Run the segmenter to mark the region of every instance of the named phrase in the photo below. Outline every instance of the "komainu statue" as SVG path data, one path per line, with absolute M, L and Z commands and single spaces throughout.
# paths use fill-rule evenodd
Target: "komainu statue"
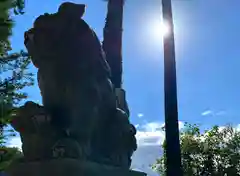
M 25 162 L 38 161 L 42 161 L 59 158 L 73 158 L 78 160 L 94 162 L 129 169 L 131 162 L 131 156 L 137 147 L 135 138 L 136 130 L 129 120 L 128 114 L 123 109 L 119 108 L 116 102 L 116 95 L 110 79 L 111 71 L 107 62 L 100 42 L 94 31 L 91 28 L 82 18 L 85 11 L 85 5 L 79 5 L 71 3 L 63 3 L 55 14 L 45 14 L 38 17 L 35 21 L 32 29 L 25 32 L 25 44 L 34 65 L 38 70 L 37 77 L 42 98 L 43 106 L 37 104 L 33 102 L 28 102 L 20 109 L 12 123 L 13 127 L 20 132 Z

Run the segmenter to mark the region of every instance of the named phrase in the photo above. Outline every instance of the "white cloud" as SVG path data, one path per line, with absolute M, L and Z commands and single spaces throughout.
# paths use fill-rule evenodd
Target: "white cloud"
M 179 122 L 179 130 L 184 128 L 184 122 L 180 121 Z
M 212 115 L 213 113 L 211 110 L 207 110 L 201 113 L 202 116 Z
M 239 123 L 236 127 L 236 130 L 239 131 L 240 131 L 240 125 Z
M 163 131 L 148 132 L 138 131 L 136 135 L 137 141 L 139 146 L 144 145 L 161 145 L 164 140 L 165 135 Z
M 22 143 L 20 137 L 16 136 L 17 137 L 13 137 L 9 139 L 8 144 L 9 147 L 17 147 L 17 148 L 21 149 L 22 145 Z
M 143 113 L 139 113 L 136 115 L 140 118 L 141 118 L 145 115 Z
M 135 128 L 137 128 L 141 125 L 137 124 L 133 126 L 135 126 Z
M 139 127 L 136 136 L 138 144 L 138 146 L 144 146 L 148 145 L 148 146 L 152 145 L 156 145 L 160 146 L 163 142 L 165 138 L 165 132 L 161 129 L 163 128 L 165 124 L 160 122 L 149 122 L 151 123 L 147 123 Z M 182 129 L 184 125 L 184 123 L 180 121 L 179 124 L 179 129 Z
M 165 135 L 161 127 L 163 127 L 164 123 L 154 122 L 149 122 L 151 123 L 147 123 L 141 126 L 141 130 L 138 130 L 136 135 L 137 141 L 139 146 L 148 145 L 161 145 L 164 140 Z
M 161 129 L 164 125 L 164 123 L 152 122 L 148 123 L 147 123 L 142 126 L 143 130 L 149 132 L 155 132 L 161 130 Z
M 160 176 L 156 172 L 152 170 L 150 166 L 156 162 L 156 159 L 161 157 L 163 152 L 163 151 L 160 145 L 158 146 L 142 146 L 138 147 L 137 151 L 133 153 L 131 169 L 139 171 L 143 171 L 143 172 L 147 173 L 148 176 Z
M 200 114 L 203 116 L 211 116 L 209 115 L 214 116 L 219 116 L 227 114 L 226 113 L 226 111 L 218 111 L 216 112 L 212 110 L 208 110 L 204 111 Z
M 161 157 L 163 152 L 161 146 L 165 138 L 165 133 L 162 129 L 163 126 L 164 128 L 165 123 L 161 122 L 151 122 L 147 123 L 147 122 L 143 125 L 138 126 L 138 128 L 136 136 L 138 145 L 138 149 L 137 150 L 134 154 L 133 156 L 132 167 L 134 170 L 139 170 L 143 171 L 149 175 L 150 176 L 159 176 L 156 172 L 151 169 L 150 165 L 154 164 L 157 158 Z M 184 124 L 183 122 L 179 121 L 179 129 L 183 128 Z
M 219 116 L 227 114 L 226 113 L 226 111 L 220 111 L 214 114 L 218 116 Z

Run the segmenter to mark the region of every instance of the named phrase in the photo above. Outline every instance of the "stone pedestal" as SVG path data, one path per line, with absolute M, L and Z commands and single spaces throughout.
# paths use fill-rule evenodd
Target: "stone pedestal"
M 53 160 L 41 162 L 34 162 L 26 163 L 22 162 L 13 164 L 9 169 L 6 174 L 9 176 L 146 176 L 146 174 L 144 173 L 120 168 L 108 166 L 90 162 L 82 162 L 77 160 L 71 159 L 56 159 L 58 160 Z

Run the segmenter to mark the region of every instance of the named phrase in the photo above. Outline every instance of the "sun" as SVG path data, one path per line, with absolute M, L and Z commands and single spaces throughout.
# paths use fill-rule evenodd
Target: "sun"
M 168 24 L 163 22 L 164 21 L 158 21 L 154 23 L 152 27 L 153 36 L 158 38 L 162 38 L 168 36 L 170 32 L 170 28 Z

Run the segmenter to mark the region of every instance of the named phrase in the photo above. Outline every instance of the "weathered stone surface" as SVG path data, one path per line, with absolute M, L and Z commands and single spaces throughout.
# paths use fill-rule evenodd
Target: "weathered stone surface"
M 11 176 L 146 176 L 146 174 L 141 172 L 133 171 L 126 169 L 118 168 L 105 165 L 100 165 L 95 163 L 89 162 L 83 162 L 78 160 L 70 159 L 61 159 L 56 160 L 52 160 L 43 162 L 17 163 L 11 167 L 8 173 Z
M 107 117 L 116 107 L 115 96 L 111 82 L 109 78 L 110 74 L 110 70 L 104 56 L 100 42 L 94 32 L 86 22 L 80 18 L 84 10 L 84 5 L 78 5 L 71 3 L 65 3 L 60 6 L 58 13 L 52 14 L 48 14 L 42 15 L 35 20 L 34 27 L 25 33 L 25 43 L 34 64 L 38 69 L 38 82 L 46 115 L 51 116 L 50 124 L 57 135 L 54 140 L 67 137 L 71 138 L 77 141 L 82 152 L 82 158 L 88 158 L 91 152 L 90 142 L 98 122 L 111 117 Z
M 20 163 L 16 166 L 19 170 L 20 175 L 25 175 L 34 176 L 40 173 L 47 176 L 49 174 L 59 176 L 63 173 L 68 176 L 74 168 L 77 174 L 96 176 L 101 174 L 106 175 L 110 174 L 114 170 L 114 175 L 128 173 L 127 171 L 131 164 L 131 156 L 137 147 L 135 135 L 136 131 L 135 127 L 129 122 L 129 112 L 125 97 L 125 92 L 121 89 L 117 90 L 117 95 L 110 79 L 111 72 L 107 62 L 100 42 L 95 33 L 86 22 L 82 19 L 85 9 L 85 5 L 78 5 L 71 3 L 63 3 L 60 7 L 58 12 L 54 14 L 46 14 L 42 15 L 35 20 L 33 28 L 25 33 L 25 45 L 32 59 L 32 61 L 38 70 L 38 83 L 43 100 L 43 107 L 33 102 L 27 102 L 24 106 L 20 107 L 18 112 L 12 123 L 14 129 L 20 133 L 25 163 Z M 104 165 L 116 166 L 123 170 L 113 169 L 105 169 L 112 168 Z M 11 176 L 15 176 L 15 166 L 11 172 Z M 92 162 L 103 164 L 103 169 L 99 165 L 91 163 Z M 55 171 L 56 167 L 59 170 L 63 169 L 62 172 Z M 129 171 L 130 176 L 133 173 Z M 44 163 L 39 161 L 47 161 Z

